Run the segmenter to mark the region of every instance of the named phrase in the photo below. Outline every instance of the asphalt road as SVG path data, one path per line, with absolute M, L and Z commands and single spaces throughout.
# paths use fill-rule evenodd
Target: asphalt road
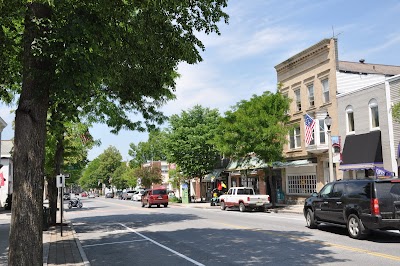
M 139 202 L 125 201 L 114 199 L 97 198 L 83 200 L 84 208 L 65 210 L 65 217 L 72 221 L 86 255 L 92 265 L 200 265 L 334 265 L 400 265 L 400 233 L 396 231 L 384 232 L 376 232 L 366 240 L 362 241 L 349 238 L 346 229 L 321 224 L 319 229 L 313 230 L 306 228 L 304 218 L 301 214 L 251 212 L 241 213 L 237 211 L 223 211 L 216 209 L 187 208 L 178 206 L 142 208 Z

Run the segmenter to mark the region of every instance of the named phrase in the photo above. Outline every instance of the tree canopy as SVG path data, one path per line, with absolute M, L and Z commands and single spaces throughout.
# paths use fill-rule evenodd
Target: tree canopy
M 130 162 L 130 166 L 134 168 L 139 167 L 148 161 L 155 161 L 166 160 L 167 156 L 166 157 L 165 147 L 166 135 L 164 131 L 156 130 L 150 130 L 148 140 L 145 142 L 140 142 L 136 145 L 133 143 L 130 144 L 130 148 L 128 154 L 133 158 Z
M 272 162 L 281 161 L 283 154 L 283 146 L 287 141 L 289 116 L 287 114 L 290 105 L 290 100 L 279 92 L 273 93 L 267 91 L 259 96 L 255 95 L 249 100 L 243 100 L 238 103 L 230 110 L 225 113 L 225 117 L 221 119 L 218 132 L 215 139 L 217 148 L 227 156 L 230 156 L 235 158 L 244 157 L 250 153 L 254 153 L 260 158 L 272 166 Z M 273 205 L 275 192 L 272 182 L 272 176 L 270 176 L 269 181 L 271 188 L 271 196 Z
M 49 107 L 56 102 L 62 102 L 77 112 L 76 116 L 85 116 L 88 122 L 99 121 L 105 123 L 117 132 L 122 128 L 141 130 L 163 121 L 165 117 L 157 108 L 174 97 L 176 72 L 178 63 L 185 62 L 192 64 L 201 61 L 199 51 L 205 47 L 196 36 L 196 32 L 219 33 L 217 23 L 221 20 L 227 22 L 228 16 L 221 10 L 227 5 L 225 0 L 214 0 L 176 1 L 172 0 L 118 1 L 77 1 L 73 0 L 59 1 L 35 0 L 33 1 L 0 1 L 0 98 L 8 103 L 19 96 L 15 125 L 13 214 L 11 222 L 9 260 L 10 265 L 42 264 L 42 236 L 33 234 L 42 231 L 43 182 L 47 115 Z M 144 122 L 132 121 L 129 115 L 132 111 L 143 115 Z M 31 245 L 20 245 L 21 240 Z M 22 217 L 22 213 L 29 215 Z
M 172 115 L 170 118 L 166 145 L 168 152 L 168 161 L 176 163 L 180 168 L 184 175 L 188 177 L 201 177 L 208 172 L 212 170 L 218 158 L 218 152 L 213 143 L 217 130 L 220 116 L 217 109 L 209 109 L 198 105 L 187 111 L 182 111 L 180 115 Z

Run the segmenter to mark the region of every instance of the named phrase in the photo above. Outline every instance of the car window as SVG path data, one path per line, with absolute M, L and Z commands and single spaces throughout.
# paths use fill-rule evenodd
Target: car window
M 166 195 L 167 193 L 167 191 L 165 190 L 153 190 L 153 195 Z
M 344 193 L 345 184 L 343 183 L 336 183 L 333 187 L 330 197 L 341 197 Z
M 326 198 L 327 196 L 328 198 L 332 190 L 333 184 L 334 183 L 330 183 L 326 185 L 321 189 L 320 193 L 321 197 Z
M 378 182 L 380 183 L 374 183 L 376 184 L 376 188 L 377 196 L 380 197 L 378 196 L 390 195 L 395 201 L 399 201 L 400 199 L 400 183 L 392 183 L 386 182 L 382 183 Z
M 346 189 L 347 191 L 347 196 L 350 198 L 365 198 L 370 199 L 371 197 L 371 182 L 369 181 L 358 181 L 354 182 L 348 182 L 347 185 Z
M 246 194 L 244 192 L 244 189 L 237 189 L 237 193 L 235 194 L 240 195 Z

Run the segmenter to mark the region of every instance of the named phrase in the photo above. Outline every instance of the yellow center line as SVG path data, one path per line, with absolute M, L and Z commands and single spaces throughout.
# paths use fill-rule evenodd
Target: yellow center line
M 304 237 L 300 237 L 284 234 L 266 231 L 263 229 L 256 229 L 243 226 L 234 225 L 225 223 L 217 222 L 219 223 L 233 228 L 253 231 L 260 232 L 267 234 L 286 238 L 299 241 L 315 243 L 320 244 L 324 246 L 337 248 L 349 251 L 353 251 L 356 252 L 384 258 L 397 261 L 400 261 L 400 256 L 395 256 L 387 254 L 376 252 L 371 251 L 363 249 L 337 244 L 327 242 L 318 240 L 314 240 Z

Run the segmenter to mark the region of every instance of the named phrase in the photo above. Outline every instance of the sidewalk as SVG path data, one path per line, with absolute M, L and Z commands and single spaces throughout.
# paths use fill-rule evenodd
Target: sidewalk
M 48 231 L 44 231 L 43 238 L 43 265 L 47 266 L 58 265 L 64 265 L 89 266 L 90 264 L 77 237 L 72 225 L 71 222 L 63 223 L 62 230 L 62 237 L 61 234 L 61 226 L 59 225 L 50 227 Z
M 282 213 L 290 213 L 303 214 L 303 205 L 295 205 L 277 204 L 275 209 L 269 208 L 265 211 L 267 212 Z M 191 208 L 213 209 L 218 209 L 221 207 L 219 206 L 211 206 L 210 203 L 198 202 L 188 204 L 176 203 L 170 202 L 169 204 L 173 206 L 177 206 Z

